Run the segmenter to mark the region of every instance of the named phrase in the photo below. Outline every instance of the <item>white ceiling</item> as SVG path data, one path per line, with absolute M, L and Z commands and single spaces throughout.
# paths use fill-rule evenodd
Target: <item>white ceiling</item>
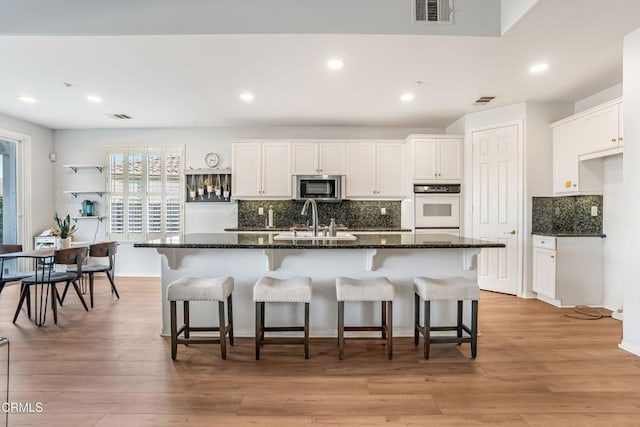
M 622 81 L 622 38 L 640 25 L 640 2 L 636 0 L 609 0 L 603 9 L 596 0 L 540 0 L 504 37 L 478 37 L 383 35 L 196 35 L 137 36 L 0 36 L 0 112 L 55 128 L 221 126 L 404 126 L 445 127 L 467 112 L 526 101 L 572 102 Z M 335 55 L 345 59 L 345 69 L 334 74 L 325 67 L 326 59 Z M 543 75 L 531 76 L 527 68 L 539 61 L 549 62 L 551 69 Z M 474 107 L 473 100 L 488 95 L 497 97 L 488 107 Z M 244 90 L 251 90 L 256 97 L 252 105 L 241 102 L 237 96 Z M 106 118 L 105 113 L 127 113 L 135 118 L 129 122 Z M 411 104 L 400 103 L 399 95 L 410 90 L 417 96 Z M 83 99 L 89 93 L 100 95 L 105 101 L 95 106 Z M 39 100 L 34 104 L 23 104 L 16 98 L 27 94 Z M 412 86 L 417 79 L 426 82 L 421 88 Z M 63 82 L 74 84 L 65 89 Z

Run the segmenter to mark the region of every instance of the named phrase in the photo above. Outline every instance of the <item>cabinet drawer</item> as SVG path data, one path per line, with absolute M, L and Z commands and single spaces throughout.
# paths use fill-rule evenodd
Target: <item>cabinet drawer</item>
M 537 248 L 541 248 L 555 250 L 556 248 L 556 238 L 552 236 L 534 236 L 534 247 Z

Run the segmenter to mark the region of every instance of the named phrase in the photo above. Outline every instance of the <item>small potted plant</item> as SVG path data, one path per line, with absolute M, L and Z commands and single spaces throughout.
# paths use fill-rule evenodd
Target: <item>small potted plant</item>
M 56 249 L 65 249 L 70 248 L 71 244 L 71 236 L 76 230 L 76 226 L 71 224 L 71 219 L 68 213 L 64 219 L 60 218 L 56 211 L 54 214 L 54 220 L 55 222 L 52 229 L 53 234 L 58 237 L 56 244 Z
M 204 182 L 207 191 L 208 199 L 210 199 L 213 192 L 213 185 L 212 180 L 210 174 Z
M 189 196 L 191 200 L 195 200 L 196 196 L 196 189 L 195 178 L 192 174 L 191 181 L 191 182 L 187 184 L 187 185 L 189 192 Z
M 204 198 L 204 185 L 202 176 L 199 177 L 199 178 L 197 191 L 200 198 L 202 201 Z

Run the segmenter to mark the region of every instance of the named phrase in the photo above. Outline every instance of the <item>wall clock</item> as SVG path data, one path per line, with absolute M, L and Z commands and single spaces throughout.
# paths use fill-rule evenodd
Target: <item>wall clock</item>
M 205 161 L 206 165 L 210 168 L 214 168 L 218 165 L 219 161 L 219 157 L 216 153 L 210 152 L 205 155 Z

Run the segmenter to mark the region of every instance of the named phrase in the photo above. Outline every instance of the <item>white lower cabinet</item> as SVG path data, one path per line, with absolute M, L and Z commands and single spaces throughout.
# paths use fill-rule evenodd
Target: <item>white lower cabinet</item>
M 570 237 L 534 236 L 533 261 L 533 290 L 537 293 L 538 299 L 559 307 L 569 307 L 578 305 L 603 306 L 603 239 L 599 237 Z

